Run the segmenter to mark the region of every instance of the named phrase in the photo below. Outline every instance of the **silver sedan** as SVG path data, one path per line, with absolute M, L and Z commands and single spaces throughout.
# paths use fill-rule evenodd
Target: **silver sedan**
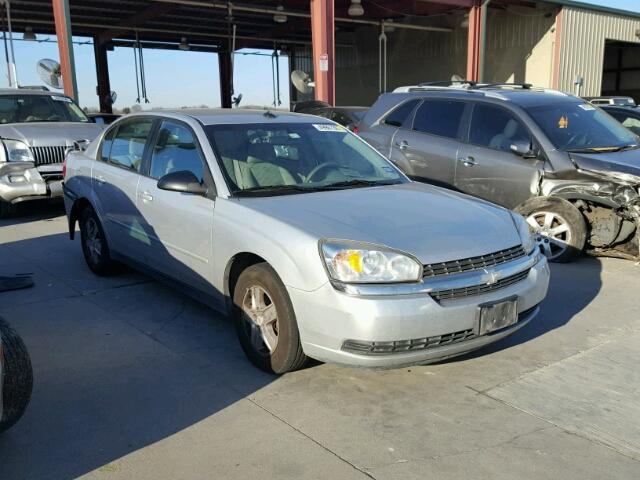
M 98 275 L 112 273 L 114 262 L 125 262 L 177 287 L 196 298 L 232 316 L 241 345 L 252 363 L 266 370 L 281 373 L 301 368 L 309 357 L 324 361 L 371 367 L 390 367 L 426 363 L 465 353 L 501 339 L 526 325 L 536 316 L 548 290 L 549 272 L 547 262 L 537 249 L 523 217 L 486 202 L 410 180 L 361 139 L 336 123 L 310 116 L 245 110 L 138 113 L 118 120 L 83 152 L 71 152 L 66 159 L 65 200 L 72 238 L 79 222 L 82 248 L 88 266 Z

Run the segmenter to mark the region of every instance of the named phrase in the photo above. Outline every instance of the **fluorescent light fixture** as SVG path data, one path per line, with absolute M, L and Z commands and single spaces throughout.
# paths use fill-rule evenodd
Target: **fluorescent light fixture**
M 361 0 L 351 0 L 351 3 L 348 9 L 348 15 L 351 16 L 355 17 L 364 15 L 364 10 L 361 3 Z

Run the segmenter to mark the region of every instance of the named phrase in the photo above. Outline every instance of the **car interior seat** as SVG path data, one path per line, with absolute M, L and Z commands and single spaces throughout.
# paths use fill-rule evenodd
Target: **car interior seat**
M 273 144 L 267 143 L 258 143 L 250 145 L 246 161 L 250 172 L 258 186 L 296 185 L 298 183 L 292 173 L 281 165 L 278 165 Z
M 495 136 L 491 139 L 490 146 L 492 148 L 503 150 L 509 150 L 509 147 L 512 141 L 518 132 L 519 128 L 518 122 L 511 118 L 506 124 L 503 130 L 503 132 Z

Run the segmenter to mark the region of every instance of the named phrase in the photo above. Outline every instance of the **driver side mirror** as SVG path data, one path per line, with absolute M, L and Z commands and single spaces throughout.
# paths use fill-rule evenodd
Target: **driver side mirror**
M 165 175 L 158 180 L 157 187 L 162 190 L 178 192 L 183 193 L 187 193 L 204 196 L 207 192 L 207 187 L 201 183 L 193 173 L 189 171 L 177 171 Z
M 510 145 L 510 149 L 514 154 L 526 159 L 537 158 L 538 156 L 536 152 L 532 148 L 531 142 L 524 140 L 522 141 L 516 141 Z

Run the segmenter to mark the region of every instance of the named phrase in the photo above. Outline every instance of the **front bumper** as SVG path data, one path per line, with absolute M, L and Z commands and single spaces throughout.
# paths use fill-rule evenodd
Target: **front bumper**
M 288 289 L 297 318 L 303 349 L 308 356 L 322 361 L 367 367 L 398 367 L 432 362 L 463 354 L 499 340 L 523 327 L 538 314 L 538 306 L 547 294 L 550 273 L 546 258 L 537 252 L 530 257 L 532 265 L 525 276 L 516 283 L 485 293 L 447 300 L 436 301 L 428 291 L 403 295 L 369 296 L 350 295 L 337 291 L 329 282 L 311 293 L 292 288 Z M 477 336 L 479 321 L 479 305 L 491 302 L 496 302 L 517 296 L 518 302 L 519 321 L 510 327 L 484 336 Z M 408 340 L 440 337 L 450 339 L 456 334 L 455 341 L 417 351 L 370 354 L 354 353 L 347 348 L 350 340 L 362 344 L 367 343 L 403 342 Z M 461 338 L 460 332 L 476 332 Z
M 62 196 L 62 165 L 55 164 L 36 168 L 32 163 L 24 165 L 17 163 L 5 163 L 0 165 L 0 199 L 6 202 L 13 203 L 19 203 L 24 201 L 58 197 Z

